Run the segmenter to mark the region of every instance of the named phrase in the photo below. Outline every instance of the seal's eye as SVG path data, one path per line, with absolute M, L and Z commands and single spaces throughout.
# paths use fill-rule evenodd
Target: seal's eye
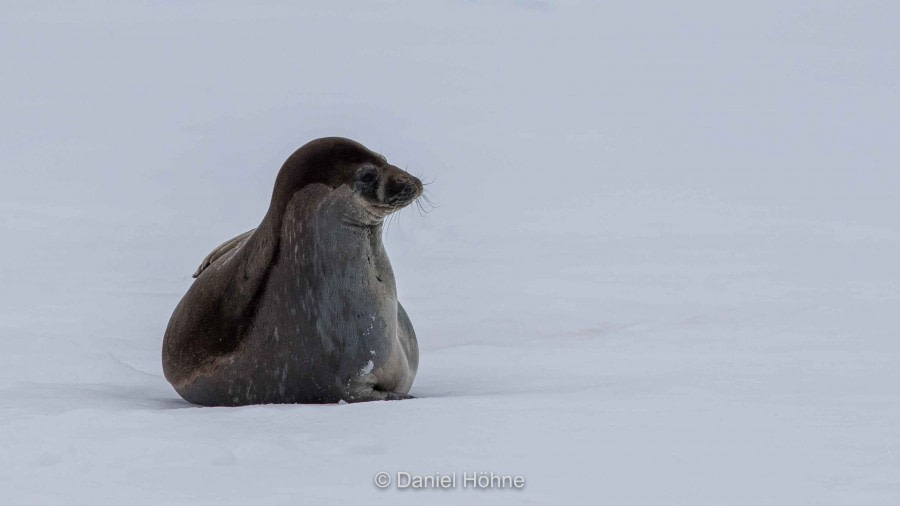
M 377 178 L 377 174 L 372 171 L 371 171 L 363 173 L 360 177 L 360 180 L 362 183 L 369 184 L 374 182 Z

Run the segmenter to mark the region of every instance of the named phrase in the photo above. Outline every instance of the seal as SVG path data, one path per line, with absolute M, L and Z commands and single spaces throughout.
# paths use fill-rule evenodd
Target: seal
M 313 140 L 293 153 L 278 172 L 268 210 L 258 227 L 223 243 L 207 256 L 194 274 L 195 280 L 173 312 L 163 339 L 162 360 L 165 377 L 185 400 L 199 405 L 226 406 L 272 403 L 325 403 L 407 399 L 418 367 L 418 344 L 410 319 L 397 298 L 394 275 L 381 239 L 385 217 L 411 203 L 422 194 L 422 182 L 353 140 L 333 137 Z

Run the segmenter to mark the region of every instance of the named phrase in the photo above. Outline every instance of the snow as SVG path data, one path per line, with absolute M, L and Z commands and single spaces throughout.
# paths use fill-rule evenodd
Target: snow
M 5 3 L 0 22 L 0 340 L 0 504 L 485 504 L 894 505 L 900 500 L 900 208 L 897 203 L 900 114 L 897 24 L 900 8 L 893 2 L 632 2 L 626 4 L 528 1 L 239 5 L 135 2 Z M 285 157 L 306 141 L 327 134 L 355 138 L 424 179 L 438 207 L 424 217 L 409 208 L 392 221 L 385 237 L 402 300 L 419 334 L 421 362 L 411 401 L 315 406 L 194 407 L 181 400 L 162 377 L 159 354 L 165 324 L 202 258 L 221 241 L 256 226 L 266 209 L 275 175 Z M 483 472 L 526 477 L 523 490 L 378 490 L 373 481 L 379 471 L 425 475 Z

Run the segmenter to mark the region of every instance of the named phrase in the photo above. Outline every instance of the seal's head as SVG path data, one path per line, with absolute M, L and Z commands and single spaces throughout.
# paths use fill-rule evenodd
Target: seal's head
M 422 194 L 423 186 L 420 180 L 401 169 L 388 163 L 383 156 L 352 140 L 338 137 L 329 137 L 311 141 L 297 150 L 283 165 L 276 180 L 272 203 L 274 207 L 283 207 L 293 194 L 310 184 L 321 183 L 336 189 L 344 185 L 359 197 L 360 203 L 374 216 L 382 218 L 408 205 Z
M 408 205 L 422 194 L 423 186 L 421 180 L 396 167 L 385 162 L 381 164 L 374 164 L 370 163 L 362 164 L 356 169 L 351 187 L 353 191 L 359 195 L 364 206 L 373 214 L 380 217 L 386 216 Z

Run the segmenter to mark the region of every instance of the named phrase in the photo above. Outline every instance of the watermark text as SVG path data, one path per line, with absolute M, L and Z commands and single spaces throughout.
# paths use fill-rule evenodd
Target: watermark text
M 440 490 L 461 489 L 484 490 L 520 490 L 524 488 L 527 480 L 523 475 L 502 474 L 491 472 L 474 471 L 443 473 L 420 474 L 403 471 L 398 471 L 391 473 L 382 471 L 375 474 L 374 481 L 376 487 L 381 489 L 394 488 L 400 490 Z

